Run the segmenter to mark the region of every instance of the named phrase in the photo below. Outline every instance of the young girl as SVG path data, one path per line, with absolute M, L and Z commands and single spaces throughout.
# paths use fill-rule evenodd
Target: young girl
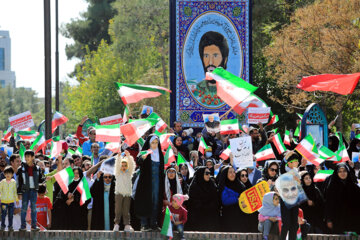
M 178 194 L 174 194 L 172 197 L 171 206 L 170 204 L 169 209 L 173 217 L 172 224 L 173 222 L 173 228 L 177 230 L 179 232 L 180 238 L 182 240 L 184 239 L 184 226 L 187 220 L 187 211 L 183 206 L 183 202 L 189 199 L 190 198 L 186 195 Z M 164 216 L 166 208 L 165 208 L 163 214 Z
M 123 222 L 125 226 L 124 231 L 132 232 L 134 231 L 130 224 L 130 208 L 132 189 L 132 181 L 131 181 L 134 170 L 135 163 L 133 158 L 128 151 L 125 151 L 125 156 L 118 155 L 117 159 L 115 163 L 115 176 L 116 180 L 115 185 L 115 220 L 114 231 L 119 231 L 119 226 L 121 217 L 123 218 Z
M 263 199 L 262 206 L 259 210 L 259 221 L 258 230 L 263 233 L 263 239 L 267 240 L 270 233 L 270 230 L 273 229 L 278 233 L 278 221 L 281 220 L 281 215 L 279 202 L 280 198 L 278 194 L 274 192 L 269 192 L 265 194 Z

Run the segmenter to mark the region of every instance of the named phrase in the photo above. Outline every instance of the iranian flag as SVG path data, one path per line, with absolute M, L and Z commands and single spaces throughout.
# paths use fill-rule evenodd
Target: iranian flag
M 17 134 L 22 138 L 20 139 L 27 140 L 31 140 L 36 138 L 39 134 L 37 131 L 33 130 L 34 131 L 18 131 Z
M 325 146 L 321 146 L 318 151 L 320 156 L 320 158 L 330 161 L 340 161 L 341 159 L 341 157 L 336 153 L 332 151 L 328 148 Z
M 189 178 L 192 178 L 195 172 L 193 168 L 189 162 L 185 160 L 185 158 L 180 154 L 182 153 L 178 153 L 177 160 L 177 165 L 180 166 L 178 165 L 183 164 L 187 165 L 189 172 Z
M 137 121 L 133 121 L 130 123 L 120 126 L 120 130 L 121 132 L 125 137 L 125 142 L 128 146 L 132 146 L 133 144 L 137 142 L 137 140 L 143 136 L 152 126 L 150 122 L 146 120 L 135 120 Z
M 137 142 L 140 146 L 140 150 L 142 148 L 145 143 L 145 141 L 142 137 L 138 139 Z
M 279 120 L 278 115 L 274 115 L 271 111 L 270 114 L 271 117 L 269 123 L 265 126 L 269 126 L 274 124 L 278 122 Z
M 238 134 L 240 132 L 238 119 L 230 119 L 228 120 L 222 120 L 220 123 L 220 134 L 224 135 L 233 134 Z
M 114 153 L 116 153 L 120 151 L 120 143 L 118 142 L 108 142 L 105 147 L 105 149 L 106 149 Z M 82 151 L 81 154 L 82 156 Z
M 52 133 L 54 133 L 57 127 L 67 122 L 68 120 L 68 118 L 64 116 L 64 115 L 59 112 L 55 112 L 55 113 L 52 120 Z
M 19 154 L 22 161 L 22 162 L 26 162 L 25 159 L 25 155 L 24 157 L 26 149 L 22 143 L 20 143 L 20 145 Z
M 262 161 L 270 159 L 276 159 L 276 157 L 274 153 L 270 144 L 267 144 L 258 151 L 255 155 L 256 161 Z
M 124 123 L 128 122 L 129 116 L 129 110 L 127 106 L 125 105 L 123 117 L 122 124 L 126 124 Z
M 5 141 L 9 142 L 11 137 L 11 131 L 12 127 L 10 125 L 8 128 L 4 133 L 5 134 L 2 140 Z
M 219 157 L 224 160 L 227 160 L 230 156 L 231 151 L 230 144 L 220 155 Z
M 69 190 L 68 189 L 68 185 L 72 182 L 74 178 L 74 174 L 72 169 L 71 166 L 68 167 L 58 172 L 54 175 L 55 178 L 62 190 L 65 195 Z
M 242 108 L 238 105 L 245 100 L 250 94 L 254 92 L 257 88 L 239 77 L 234 75 L 220 67 L 217 67 L 214 71 L 210 73 L 206 73 L 208 77 L 212 78 L 212 79 L 216 80 L 217 94 L 223 101 L 233 108 L 235 112 L 242 112 Z
M 308 134 L 297 146 L 295 149 L 296 150 L 308 161 L 317 166 L 319 166 L 323 161 L 324 163 L 324 159 L 320 158 L 317 147 L 316 148 L 315 142 L 311 134 Z
M 165 151 L 169 146 L 169 145 L 173 143 L 171 142 L 170 137 L 175 136 L 175 134 L 171 133 L 165 133 L 163 134 L 157 131 L 155 131 L 155 134 L 159 137 L 161 146 L 161 149 Z
M 113 125 L 97 125 L 95 126 L 96 132 L 96 141 L 105 142 L 119 142 L 121 141 L 120 124 L 115 124 Z
M 348 153 L 346 149 L 346 147 L 343 141 L 343 137 L 341 132 L 336 132 L 336 136 L 338 137 L 339 141 L 339 145 L 338 149 L 336 153 L 341 157 L 340 162 L 343 162 L 350 161 L 350 159 Z
M 81 195 L 80 200 L 80 206 L 81 206 L 88 200 L 92 198 L 90 191 L 88 184 L 88 183 L 85 176 L 83 176 L 83 177 L 77 186 L 76 189 Z
M 147 117 L 148 120 L 151 119 L 155 120 L 156 124 L 155 125 L 155 130 L 161 133 L 162 132 L 166 129 L 167 125 L 160 116 L 159 116 L 155 113 L 151 113 L 153 114 L 149 114 L 151 115 Z
M 289 130 L 285 130 L 285 132 L 284 141 L 283 141 L 285 145 L 291 146 L 290 139 L 290 131 Z
M 295 137 L 299 137 L 301 134 L 301 122 L 299 122 L 295 130 L 294 135 Z
M 166 209 L 163 224 L 161 231 L 161 234 L 166 236 L 170 238 L 171 240 L 173 237 L 172 224 L 172 220 L 173 218 L 168 206 L 166 206 Z
M 36 139 L 34 141 L 30 148 L 31 150 L 35 150 L 35 153 L 40 152 L 38 151 L 42 150 L 44 154 L 45 153 L 45 149 L 48 143 L 52 143 L 51 142 L 56 140 L 57 136 L 56 138 L 55 136 L 53 140 L 52 138 L 47 140 L 46 139 L 43 132 L 40 132 Z
M 268 106 L 263 100 L 256 95 L 252 93 L 249 96 L 236 107 L 236 111 L 240 116 L 247 108 L 251 107 L 258 108 L 267 108 Z
M 141 151 L 140 154 L 139 152 L 140 156 L 145 156 L 146 157 L 150 154 L 152 154 L 154 152 L 150 149 L 149 149 L 145 151 Z
M 39 147 L 41 146 L 41 144 L 45 142 L 45 137 L 43 133 L 44 132 L 40 132 L 40 133 L 34 141 L 30 148 L 32 150 L 36 149 L 36 152 L 38 152 L 38 148 L 40 151 Z
M 333 174 L 334 170 L 318 170 L 318 171 L 314 177 L 313 180 L 315 182 L 324 182 L 327 177 Z
M 84 155 L 83 154 L 83 149 L 80 147 L 78 147 L 75 153 L 76 154 L 80 156 Z
M 242 131 L 247 134 L 249 133 L 249 129 L 247 125 L 242 125 L 241 130 Z
M 55 157 L 55 158 L 61 154 L 62 149 L 62 145 L 64 141 L 56 141 L 58 142 L 53 141 L 52 143 L 51 150 L 51 158 L 54 157 Z
M 350 161 L 350 159 L 348 153 L 344 144 L 340 146 L 339 144 L 339 150 L 338 148 L 337 153 L 340 157 L 341 158 L 339 162 L 343 162 Z
M 173 151 L 171 147 L 172 146 L 169 146 L 166 151 L 164 159 L 165 163 L 164 166 L 166 169 L 169 165 L 170 166 L 171 163 L 176 161 L 176 159 Z
M 275 146 L 279 154 L 281 154 L 285 152 L 287 150 L 283 142 L 279 133 L 277 133 L 277 134 L 273 136 L 273 143 Z
M 360 140 L 360 134 L 358 134 L 354 137 L 359 140 Z
M 165 88 L 159 86 L 149 85 L 128 84 L 115 82 L 117 83 L 116 84 L 117 90 L 122 100 L 125 105 L 138 102 L 146 98 L 152 98 L 157 97 L 167 92 L 171 93 L 171 91 Z
M 205 150 L 208 148 L 208 147 L 203 137 L 201 135 L 201 138 L 199 144 L 198 151 L 202 153 L 204 155 Z

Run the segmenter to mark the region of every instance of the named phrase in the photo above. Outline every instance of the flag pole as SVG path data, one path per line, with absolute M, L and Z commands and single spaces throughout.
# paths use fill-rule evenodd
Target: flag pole
M 77 186 L 79 185 L 82 180 L 83 179 L 80 179 L 74 190 L 71 194 L 73 195 L 76 190 L 77 190 Z M 85 177 L 84 175 L 83 178 Z M 85 180 L 86 180 L 86 179 L 85 178 Z
M 221 119 L 229 114 L 233 109 L 233 108 L 232 106 L 229 110 L 222 115 L 220 116 L 220 120 Z
M 337 119 L 345 106 L 352 96 L 352 94 L 349 94 L 347 98 L 343 104 L 340 110 L 338 111 L 336 116 L 334 120 L 332 121 L 336 122 Z

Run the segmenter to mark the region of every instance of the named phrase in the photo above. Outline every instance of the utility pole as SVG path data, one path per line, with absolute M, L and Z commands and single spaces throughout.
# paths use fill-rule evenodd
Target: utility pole
M 56 87 L 55 94 L 56 94 L 55 98 L 56 104 L 55 102 L 55 107 L 56 111 L 59 111 L 59 91 L 60 86 L 59 81 L 59 61 L 58 42 L 58 19 L 58 0 L 55 0 L 55 24 L 56 32 L 55 36 L 56 40 L 55 45 L 55 79 L 55 89 Z M 58 126 L 55 132 L 55 135 L 59 135 L 60 133 L 60 126 Z
M 44 0 L 44 46 L 45 74 L 45 135 L 46 139 L 50 139 L 52 137 L 51 126 L 52 117 L 51 104 L 52 91 L 51 86 L 51 39 L 50 4 L 50 0 Z

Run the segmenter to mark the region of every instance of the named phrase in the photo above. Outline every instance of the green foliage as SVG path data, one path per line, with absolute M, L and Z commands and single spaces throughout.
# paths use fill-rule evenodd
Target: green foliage
M 72 87 L 67 83 L 64 92 L 64 99 L 66 106 L 65 115 L 71 116 L 67 127 L 67 131 L 74 131 L 81 118 L 86 115 L 91 119 L 101 118 L 121 113 L 122 115 L 124 106 L 116 90 L 114 82 L 118 82 L 167 86 L 168 62 L 168 28 L 168 0 L 162 0 L 146 1 L 144 0 L 137 0 L 133 1 L 117 1 L 114 6 L 118 13 L 110 22 L 110 32 L 112 44 L 102 41 L 97 50 L 93 51 L 88 48 L 82 65 L 77 67 L 76 76 L 80 84 Z M 142 105 L 149 105 L 154 107 L 154 111 L 158 113 L 165 121 L 169 121 L 169 103 L 169 94 L 153 99 L 146 99 L 136 104 L 131 104 L 130 107 L 133 115 L 139 115 Z
M 3 104 L 0 104 L 0 130 L 5 130 L 9 127 L 9 122 L 8 118 L 15 115 L 28 111 L 30 111 L 33 119 L 36 126 L 43 120 L 45 115 L 44 112 L 44 103 L 37 96 L 35 91 L 24 88 L 18 88 L 14 89 L 9 86 L 4 88 L 0 88 L 0 102 Z
M 95 51 L 98 47 L 102 40 L 106 40 L 109 44 L 111 41 L 108 31 L 110 20 L 115 16 L 115 11 L 112 6 L 112 5 L 115 0 L 86 0 L 89 4 L 87 11 L 81 14 L 81 19 L 72 19 L 70 23 L 65 24 L 61 29 L 61 33 L 66 37 L 74 40 L 74 43 L 69 45 L 67 44 L 65 49 L 68 59 L 75 57 L 83 59 L 87 53 L 86 47 L 91 51 Z M 82 63 L 76 64 L 81 66 Z

